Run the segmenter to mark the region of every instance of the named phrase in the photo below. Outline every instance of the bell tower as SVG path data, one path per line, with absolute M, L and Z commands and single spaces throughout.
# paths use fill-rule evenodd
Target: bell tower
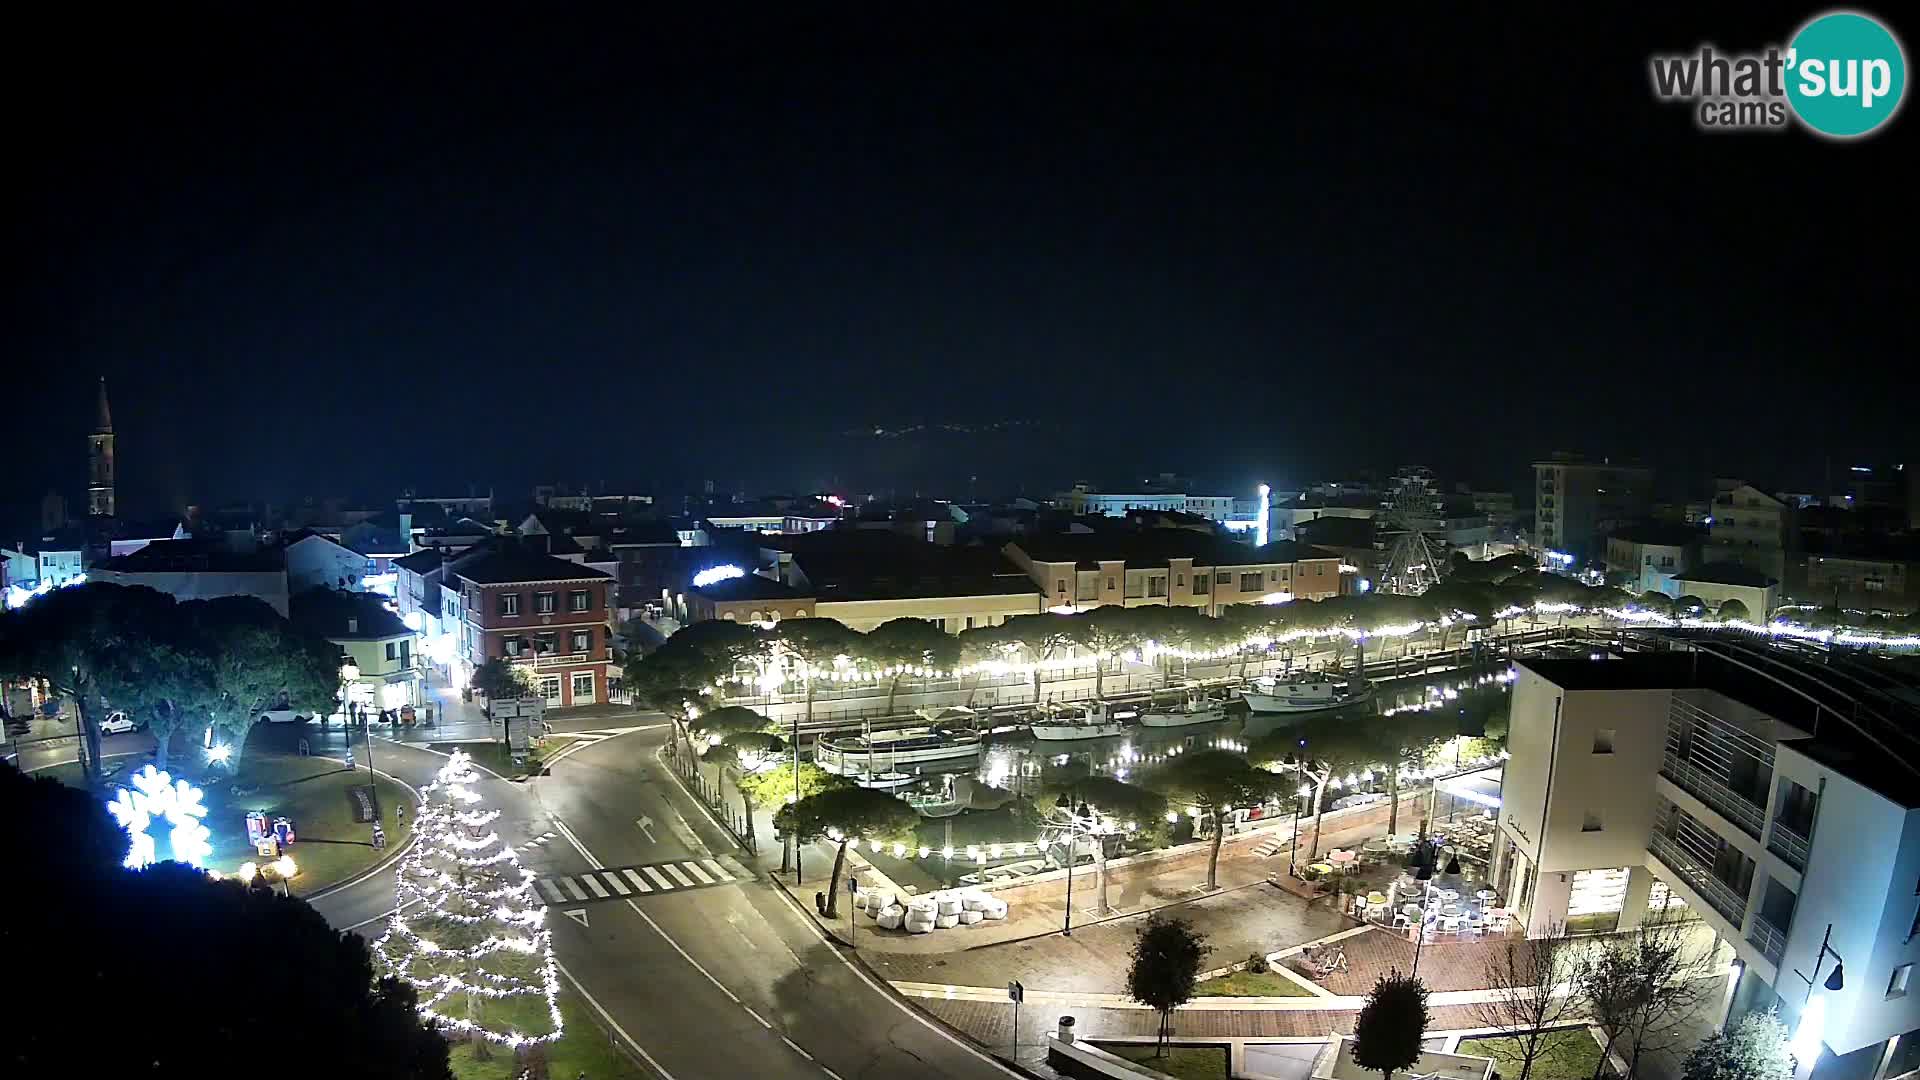
M 88 513 L 94 516 L 113 516 L 115 512 L 115 484 L 114 437 L 105 379 L 102 375 L 98 388 L 97 413 L 95 428 L 88 438 L 89 475 L 88 498 Z

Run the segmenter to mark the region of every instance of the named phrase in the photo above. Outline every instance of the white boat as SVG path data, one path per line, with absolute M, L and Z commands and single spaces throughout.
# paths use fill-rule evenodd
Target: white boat
M 921 775 L 891 771 L 876 774 L 854 773 L 848 775 L 859 786 L 879 790 L 896 790 L 913 785 L 925 778 Z
M 884 759 L 884 771 L 898 771 L 898 766 L 924 763 L 960 761 L 979 757 L 982 749 L 982 738 L 975 732 L 939 731 L 928 728 L 911 728 L 884 732 L 872 732 L 858 736 L 822 737 L 815 744 L 814 759 L 825 771 L 848 776 L 876 774 L 874 761 Z
M 1138 711 L 1130 707 L 1117 709 L 1108 702 L 1098 701 L 1086 707 L 1067 707 L 1037 714 L 1031 725 L 1031 732 L 1036 739 L 1044 741 L 1068 741 L 1110 737 L 1124 734 Z
M 1242 694 L 1243 699 L 1255 713 L 1301 713 L 1335 709 L 1367 700 L 1373 693 L 1371 684 L 1319 672 L 1297 674 L 1287 678 L 1265 677 L 1252 680 Z
M 1180 727 L 1215 722 L 1227 718 L 1226 701 L 1210 699 L 1198 691 L 1190 691 L 1182 702 L 1169 706 L 1150 705 L 1142 714 L 1141 721 L 1144 726 L 1159 728 Z

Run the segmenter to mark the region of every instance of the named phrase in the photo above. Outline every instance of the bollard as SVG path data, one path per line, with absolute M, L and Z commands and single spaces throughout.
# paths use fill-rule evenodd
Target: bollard
M 1057 1030 L 1057 1037 L 1060 1042 L 1072 1044 L 1075 1040 L 1074 1030 L 1075 1024 L 1075 1018 L 1070 1015 L 1063 1015 L 1059 1018 Z

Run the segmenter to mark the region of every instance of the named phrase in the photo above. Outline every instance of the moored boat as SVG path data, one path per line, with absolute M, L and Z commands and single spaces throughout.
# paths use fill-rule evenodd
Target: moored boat
M 1321 672 L 1313 672 L 1284 677 L 1263 677 L 1251 681 L 1242 693 L 1242 698 L 1253 712 L 1260 713 L 1306 713 L 1340 708 L 1370 699 L 1373 691 L 1371 684 Z
M 1227 718 L 1226 701 L 1208 698 L 1199 690 L 1188 691 L 1183 701 L 1169 706 L 1151 705 L 1142 712 L 1141 723 L 1147 727 L 1165 728 L 1187 726 L 1215 722 Z
M 842 775 L 871 774 L 898 770 L 898 766 L 939 762 L 956 762 L 979 757 L 983 741 L 977 732 L 944 731 L 927 728 L 910 728 L 895 731 L 873 732 L 857 736 L 825 736 L 816 741 L 813 759 L 826 771 Z M 875 761 L 885 763 L 876 773 Z
M 1132 707 L 1116 708 L 1109 702 L 1097 701 L 1088 706 L 1065 706 L 1037 714 L 1031 725 L 1032 736 L 1041 741 L 1064 741 L 1105 738 L 1124 734 L 1137 713 Z

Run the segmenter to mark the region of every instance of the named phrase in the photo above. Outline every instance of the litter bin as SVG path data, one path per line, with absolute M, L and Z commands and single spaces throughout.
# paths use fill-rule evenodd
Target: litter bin
M 1063 1015 L 1058 1019 L 1057 1037 L 1060 1042 L 1072 1044 L 1075 1040 L 1074 1032 L 1075 1026 L 1075 1018 L 1070 1015 Z

